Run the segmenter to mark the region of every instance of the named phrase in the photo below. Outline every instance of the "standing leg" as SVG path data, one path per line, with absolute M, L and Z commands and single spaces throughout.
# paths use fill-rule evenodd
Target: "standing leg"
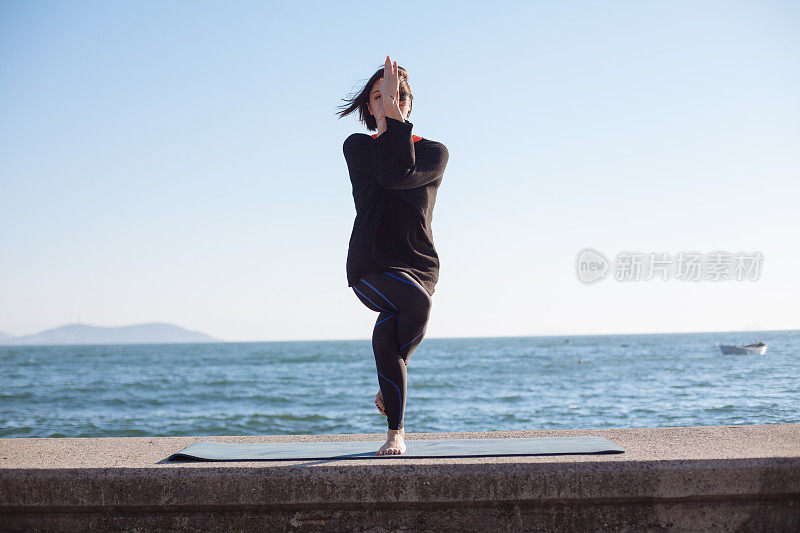
M 403 420 L 407 382 L 406 367 L 408 359 L 424 337 L 431 306 L 431 299 L 427 292 L 407 274 L 400 272 L 367 273 L 353 288 L 359 298 L 367 307 L 380 313 L 373 331 L 373 347 L 378 375 L 378 382 L 383 395 L 390 430 L 398 430 L 403 428 Z

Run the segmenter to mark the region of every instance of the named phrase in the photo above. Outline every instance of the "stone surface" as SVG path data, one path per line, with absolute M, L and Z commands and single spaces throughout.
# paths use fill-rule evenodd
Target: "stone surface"
M 795 531 L 800 530 L 800 424 L 608 429 L 537 430 L 454 433 L 407 433 L 407 439 L 482 438 L 599 435 L 625 448 L 625 454 L 406 459 L 402 456 L 338 460 L 289 461 L 167 462 L 168 456 L 201 439 L 228 442 L 279 442 L 325 440 L 380 440 L 385 434 L 92 438 L 0 439 L 0 530 L 11 531 L 117 529 L 176 530 L 262 529 L 304 531 L 486 531 L 551 531 L 555 530 L 624 531 Z

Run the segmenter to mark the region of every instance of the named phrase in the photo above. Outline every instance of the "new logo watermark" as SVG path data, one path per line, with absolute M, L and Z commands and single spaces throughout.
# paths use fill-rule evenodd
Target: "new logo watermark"
M 654 278 L 663 280 L 674 279 L 681 281 L 690 281 L 759 280 L 763 263 L 763 255 L 759 252 L 739 252 L 715 251 L 705 253 L 693 251 L 681 251 L 674 255 L 666 252 L 651 252 L 623 251 L 618 253 L 612 262 L 598 250 L 588 247 L 579 251 L 576 257 L 576 273 L 578 280 L 585 284 L 592 284 L 606 278 L 611 271 L 616 281 L 648 281 Z

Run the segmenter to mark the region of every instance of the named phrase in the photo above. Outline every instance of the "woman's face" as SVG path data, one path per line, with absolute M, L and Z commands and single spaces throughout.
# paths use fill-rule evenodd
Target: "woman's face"
M 370 113 L 374 116 L 375 114 L 373 110 L 380 107 L 382 98 L 380 90 L 380 79 L 374 83 L 370 94 L 369 109 Z M 400 98 L 398 102 L 400 110 L 404 120 L 406 120 L 412 107 L 412 99 L 405 93 L 404 88 L 401 84 L 400 91 Z

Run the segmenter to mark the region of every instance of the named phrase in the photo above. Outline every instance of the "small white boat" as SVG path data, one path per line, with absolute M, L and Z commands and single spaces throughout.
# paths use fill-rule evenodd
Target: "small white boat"
M 767 348 L 767 344 L 762 342 L 758 342 L 752 344 L 737 346 L 721 344 L 719 346 L 722 354 L 733 354 L 756 355 L 764 355 Z

